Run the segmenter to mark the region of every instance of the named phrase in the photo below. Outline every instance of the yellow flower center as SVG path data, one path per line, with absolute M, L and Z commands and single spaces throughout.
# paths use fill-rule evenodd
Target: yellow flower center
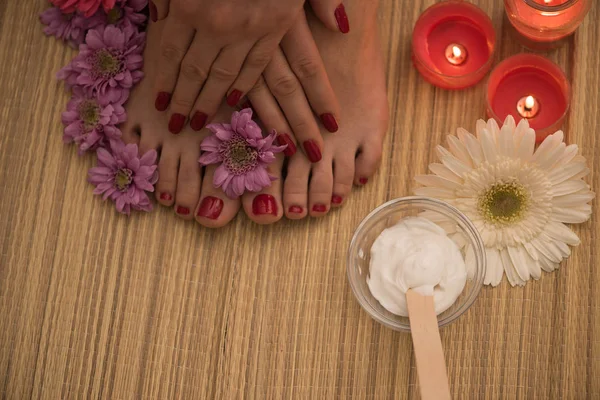
M 116 5 L 107 13 L 107 20 L 109 24 L 115 24 L 120 20 L 122 16 L 122 12 L 120 8 Z
M 499 182 L 494 184 L 489 188 L 483 192 L 479 198 L 478 205 L 479 210 L 487 222 L 495 224 L 512 224 L 521 220 L 528 208 L 529 198 L 529 193 L 523 185 L 516 181 L 510 181 L 508 182 Z
M 100 77 L 109 78 L 113 77 L 120 72 L 123 67 L 123 63 L 121 59 L 117 54 L 113 54 L 110 49 L 100 49 L 93 54 L 91 64 L 93 65 L 92 72 L 93 77 L 96 78 Z
M 83 122 L 84 127 L 86 132 L 94 128 L 98 124 L 100 117 L 100 109 L 97 103 L 93 100 L 86 100 L 81 103 L 78 108 L 80 118 Z
M 236 175 L 242 175 L 254 169 L 258 162 L 258 154 L 257 150 L 248 145 L 244 139 L 240 136 L 237 135 L 222 145 L 221 153 L 223 157 L 224 163 L 230 172 Z
M 115 176 L 115 185 L 117 189 L 123 192 L 127 190 L 133 179 L 132 177 L 133 173 L 130 169 L 126 168 L 120 168 L 117 172 Z

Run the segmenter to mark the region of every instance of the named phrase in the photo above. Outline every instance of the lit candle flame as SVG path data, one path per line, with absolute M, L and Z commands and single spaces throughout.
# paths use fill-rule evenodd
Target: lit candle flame
M 452 52 L 454 56 L 454 57 L 458 58 L 460 57 L 462 53 L 461 50 L 457 46 L 453 46 L 452 48 Z
M 534 97 L 530 95 L 531 96 L 527 96 L 525 100 L 525 105 L 526 109 L 533 109 L 534 105 L 535 105 L 535 101 Z

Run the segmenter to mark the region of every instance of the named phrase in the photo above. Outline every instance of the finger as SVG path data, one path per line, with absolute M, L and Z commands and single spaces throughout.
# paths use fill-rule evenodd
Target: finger
M 238 76 L 232 86 L 227 99 L 228 106 L 234 107 L 239 101 L 243 94 L 248 92 L 254 85 L 263 72 L 270 61 L 281 40 L 282 35 L 267 35 L 256 43 L 249 52 Z
M 149 14 L 151 22 L 157 22 L 158 20 L 162 20 L 166 18 L 168 14 L 170 1 L 168 0 L 149 0 Z
M 291 157 L 296 153 L 297 149 L 295 141 L 289 133 L 291 129 L 286 120 L 286 119 L 277 102 L 271 93 L 261 75 L 254 87 L 248 93 L 248 97 L 261 122 L 269 132 L 274 130 L 278 133 L 277 138 L 278 146 L 287 145 L 284 153 L 286 157 Z
M 272 92 L 284 113 L 289 124 L 296 138 L 302 145 L 303 149 L 310 161 L 314 163 L 320 161 L 323 142 L 318 126 L 300 83 L 289 66 L 281 50 L 277 50 L 265 71 L 265 79 L 270 90 Z
M 157 94 L 155 104 L 156 110 L 161 111 L 166 110 L 171 100 L 171 94 L 175 87 L 179 73 L 180 65 L 193 39 L 195 30 L 190 26 L 172 17 L 166 19 L 162 34 L 162 39 L 160 45 L 161 49 L 156 72 L 155 89 Z
M 322 22 L 325 26 L 332 30 L 341 32 L 342 33 L 348 33 L 350 29 L 348 17 L 343 4 L 340 0 L 309 0 L 312 8 L 315 14 Z
M 208 77 L 196 102 L 194 108 L 194 114 L 201 113 L 210 117 L 215 114 L 222 102 L 229 88 L 237 77 L 244 61 L 249 51 L 252 47 L 252 43 L 248 42 L 244 42 L 223 48 L 212 65 Z
M 319 116 L 325 128 L 330 132 L 335 132 L 339 129 L 336 117 L 339 113 L 339 104 L 332 88 L 319 52 L 304 15 L 302 15 L 285 35 L 281 43 L 285 55 L 289 64 L 301 83 L 305 93 L 313 109 Z
M 202 35 L 196 34 L 192 43 L 182 62 L 177 81 L 170 105 L 170 110 L 171 114 L 169 122 L 169 132 L 177 134 L 183 129 L 187 116 L 190 115 L 192 108 L 208 76 L 212 64 L 220 50 L 213 40 L 208 40 Z M 192 119 L 191 127 L 197 131 L 201 129 L 206 121 L 205 117 L 202 122 L 198 120 L 199 117 L 194 115 L 189 117 Z M 192 120 L 195 116 L 197 120 Z

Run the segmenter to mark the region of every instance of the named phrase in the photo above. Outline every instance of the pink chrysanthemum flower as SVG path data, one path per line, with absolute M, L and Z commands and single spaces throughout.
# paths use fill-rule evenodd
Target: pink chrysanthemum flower
M 80 45 L 80 54 L 74 58 L 72 62 L 61 70 L 57 75 L 60 79 L 64 79 L 68 86 L 73 86 L 73 79 L 76 75 L 75 83 L 89 92 L 96 93 L 101 101 L 115 101 L 122 98 L 127 94 L 134 84 L 141 80 L 143 73 L 141 69 L 143 62 L 142 54 L 145 37 L 144 33 L 138 34 L 136 29 L 130 26 L 124 27 L 122 30 L 114 26 L 100 27 L 91 30 L 87 33 L 85 44 Z
M 77 10 L 83 13 L 85 17 L 90 17 L 95 14 L 101 5 L 106 12 L 110 11 L 114 6 L 117 0 L 50 0 L 52 4 L 59 8 L 66 13 L 71 13 Z
M 115 25 L 120 28 L 124 28 L 126 26 L 140 27 L 146 22 L 146 16 L 141 12 L 148 5 L 148 0 L 121 0 L 116 3 L 114 7 L 103 15 L 105 23 Z
M 96 98 L 84 92 L 79 88 L 75 88 L 73 96 L 67 106 L 67 111 L 63 112 L 62 117 L 62 121 L 65 127 L 64 132 L 63 139 L 65 143 L 76 143 L 79 149 L 80 155 L 87 151 L 95 150 L 99 147 L 106 147 L 110 140 L 119 140 L 121 136 L 121 131 L 116 126 L 126 120 L 126 114 L 122 102 L 111 103 L 103 102 Z
M 198 162 L 203 165 L 220 164 L 215 171 L 213 182 L 215 187 L 221 187 L 227 196 L 231 198 L 236 198 L 242 195 L 246 190 L 256 192 L 271 185 L 271 181 L 277 179 L 268 175 L 267 166 L 275 160 L 275 154 L 284 150 L 286 146 L 277 146 L 273 145 L 276 135 L 275 131 L 263 138 L 261 129 L 252 119 L 252 110 L 248 108 L 238 112 L 234 112 L 231 119 L 231 124 L 211 124 L 206 127 L 214 134 L 207 137 L 201 144 L 201 148 L 204 152 Z
M 90 169 L 88 173 L 88 181 L 96 186 L 94 194 L 101 195 L 105 201 L 108 197 L 115 202 L 117 211 L 129 215 L 131 210 L 152 211 L 152 205 L 146 192 L 153 192 L 155 183 L 158 179 L 158 174 L 156 162 L 157 154 L 155 150 L 148 151 L 140 158 L 138 154 L 138 146 L 134 144 L 125 145 L 121 140 L 110 142 L 110 150 L 102 148 L 97 149 L 98 166 Z
M 90 28 L 90 21 L 80 14 L 74 13 L 65 14 L 58 7 L 51 7 L 40 14 L 40 21 L 46 26 L 43 31 L 48 36 L 54 36 L 59 39 L 66 41 L 71 47 L 76 47 L 84 42 L 86 30 Z

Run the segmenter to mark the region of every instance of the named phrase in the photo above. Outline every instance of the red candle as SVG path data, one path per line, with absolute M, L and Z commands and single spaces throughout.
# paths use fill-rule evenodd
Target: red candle
M 487 73 L 491 67 L 496 38 L 494 29 L 491 20 L 484 12 L 473 4 L 457 0 L 450 0 L 435 4 L 423 12 L 414 27 L 412 41 L 412 57 L 414 65 L 425 79 L 436 86 L 446 89 L 462 89 L 473 85 L 480 81 Z
M 504 0 L 507 17 L 520 35 L 523 43 L 529 47 L 539 49 L 554 47 L 559 40 L 573 33 L 584 19 L 592 4 L 592 0 Z
M 520 54 L 509 58 L 500 63 L 492 72 L 489 79 L 487 91 L 487 106 L 488 116 L 495 119 L 500 125 L 508 115 L 512 115 L 516 121 L 527 117 L 530 126 L 536 131 L 536 142 L 540 143 L 545 137 L 559 129 L 563 122 L 569 108 L 570 86 L 564 73 L 558 66 L 547 59 L 533 54 Z

